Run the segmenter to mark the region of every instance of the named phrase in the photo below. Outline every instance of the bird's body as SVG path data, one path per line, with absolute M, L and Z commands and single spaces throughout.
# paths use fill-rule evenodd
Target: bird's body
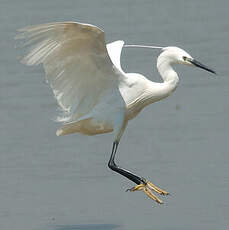
M 118 88 L 120 95 L 123 99 L 122 101 L 116 101 L 112 98 L 109 90 L 108 95 L 104 95 L 99 102 L 93 109 L 91 113 L 84 118 L 84 117 L 75 122 L 71 122 L 64 125 L 64 127 L 60 128 L 57 132 L 58 135 L 63 135 L 71 133 L 78 132 L 89 135 L 92 135 L 104 133 L 111 132 L 115 129 L 115 125 L 114 121 L 115 117 L 112 119 L 112 114 L 119 113 L 118 109 L 123 112 L 124 116 L 124 121 L 127 122 L 132 119 L 136 117 L 141 110 L 148 105 L 160 100 L 170 95 L 176 86 L 170 85 L 170 82 L 159 83 L 155 83 L 150 81 L 142 75 L 133 73 L 127 74 L 125 80 L 120 84 Z M 104 105 L 110 105 L 104 110 Z
M 162 83 L 153 82 L 142 75 L 137 73 L 124 73 L 119 62 L 121 53 L 124 43 L 123 41 L 117 41 L 107 45 L 108 54 L 112 61 L 119 71 L 116 72 L 121 76 L 118 82 L 118 87 L 115 89 L 109 90 L 101 97 L 96 105 L 91 112 L 84 117 L 79 119 L 79 121 L 71 122 L 66 124 L 57 131 L 57 135 L 64 135 L 77 132 L 89 135 L 94 135 L 104 133 L 111 132 L 120 125 L 115 123 L 122 121 L 126 123 L 130 120 L 136 117 L 141 110 L 148 105 L 167 97 L 176 89 L 179 79 L 171 67 L 171 72 L 175 74 L 172 79 L 163 79 Z M 114 114 L 118 114 L 122 112 L 124 117 L 117 121 Z M 158 64 L 158 69 L 164 74 L 162 70 L 163 65 Z M 120 55 L 113 56 L 116 51 Z M 118 97 L 120 99 L 121 95 L 121 100 L 117 100 Z
M 21 61 L 28 65 L 34 65 L 43 64 L 46 75 L 46 79 L 51 87 L 59 105 L 63 111 L 63 115 L 56 120 L 63 122 L 63 126 L 56 131 L 58 136 L 77 132 L 88 135 L 93 135 L 110 132 L 114 133 L 114 139 L 112 153 L 108 166 L 113 170 L 123 175 L 137 184 L 139 184 L 130 191 L 142 190 L 151 198 L 160 203 L 162 202 L 152 193 L 150 188 L 160 194 L 168 194 L 148 181 L 116 165 L 114 159 L 119 141 L 129 120 L 133 119 L 146 106 L 169 96 L 177 87 L 179 80 L 178 76 L 172 67 L 175 64 L 179 64 L 194 65 L 205 69 L 211 72 L 214 72 L 207 67 L 196 61 L 187 53 L 182 49 L 175 47 L 159 47 L 162 51 L 157 60 L 157 67 L 163 81 L 159 83 L 152 82 L 142 75 L 135 73 L 126 73 L 122 70 L 120 62 L 121 51 L 124 46 L 124 41 L 117 41 L 106 45 L 103 31 L 97 27 L 92 25 L 72 22 L 59 22 L 27 27 L 21 30 L 17 38 L 28 40 L 28 45 L 32 45 L 32 49 L 29 52 Z

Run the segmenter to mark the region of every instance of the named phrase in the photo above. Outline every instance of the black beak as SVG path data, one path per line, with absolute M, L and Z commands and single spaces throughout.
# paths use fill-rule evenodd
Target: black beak
M 191 59 L 188 61 L 197 67 L 204 69 L 207 71 L 211 72 L 212 73 L 216 74 L 216 72 L 208 67 L 204 65 L 198 61 L 195 60 L 195 59 Z

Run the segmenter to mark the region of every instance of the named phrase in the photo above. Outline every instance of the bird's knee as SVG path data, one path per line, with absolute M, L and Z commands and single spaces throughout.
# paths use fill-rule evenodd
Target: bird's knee
M 108 162 L 108 166 L 111 170 L 115 170 L 117 167 L 115 163 L 113 162 L 115 161 L 110 161 Z

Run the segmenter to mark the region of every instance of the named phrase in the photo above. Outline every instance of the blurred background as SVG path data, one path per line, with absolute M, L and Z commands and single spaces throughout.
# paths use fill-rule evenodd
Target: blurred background
M 229 92 L 228 59 L 229 18 L 228 14 L 229 4 L 228 0 L 194 0 L 190 1 L 174 0 L 108 0 L 70 0 L 66 1 L 60 0 L 0 0 L 0 109 L 0 229 L 5 230 L 137 230 L 197 230 L 221 230 L 228 229 L 229 221 L 229 157 L 228 144 L 229 122 L 229 109 L 228 100 Z M 17 29 L 28 25 L 68 20 L 93 24 L 102 28 L 106 34 L 106 42 L 122 39 L 128 44 L 138 44 L 168 46 L 178 46 L 189 52 L 193 57 L 216 70 L 217 76 L 201 70 L 177 65 L 176 70 L 180 77 L 180 83 L 175 93 L 167 99 L 147 107 L 137 118 L 130 122 L 120 144 L 116 160 L 121 165 L 145 177 L 172 194 L 168 197 L 163 197 L 165 205 L 159 205 L 151 201 L 142 192 L 126 193 L 126 189 L 134 185 L 130 182 L 107 168 L 112 145 L 112 135 L 108 134 L 91 137 L 83 136 L 78 134 L 61 137 L 55 135 L 58 124 L 52 121 L 57 113 L 57 106 L 49 86 L 45 84 L 43 67 L 25 67 L 18 61 L 22 50 L 14 48 L 18 45 L 14 40 Z M 124 49 L 121 60 L 123 69 L 127 72 L 137 72 L 143 74 L 153 81 L 161 81 L 156 69 L 157 50 Z

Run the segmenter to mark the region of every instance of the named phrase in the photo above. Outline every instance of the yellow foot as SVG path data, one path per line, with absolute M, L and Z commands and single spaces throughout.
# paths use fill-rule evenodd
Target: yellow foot
M 160 200 L 156 195 L 155 196 L 151 190 L 155 191 L 156 192 L 161 195 L 168 195 L 169 193 L 157 187 L 149 181 L 145 181 L 147 182 L 144 184 L 140 184 L 132 188 L 127 190 L 128 191 L 134 192 L 135 191 L 142 191 L 150 198 L 158 203 L 162 204 L 163 202 L 164 201 Z
M 169 195 L 169 193 L 164 190 L 161 189 L 153 184 L 149 181 L 146 181 L 146 183 L 148 187 L 156 192 L 161 195 Z

